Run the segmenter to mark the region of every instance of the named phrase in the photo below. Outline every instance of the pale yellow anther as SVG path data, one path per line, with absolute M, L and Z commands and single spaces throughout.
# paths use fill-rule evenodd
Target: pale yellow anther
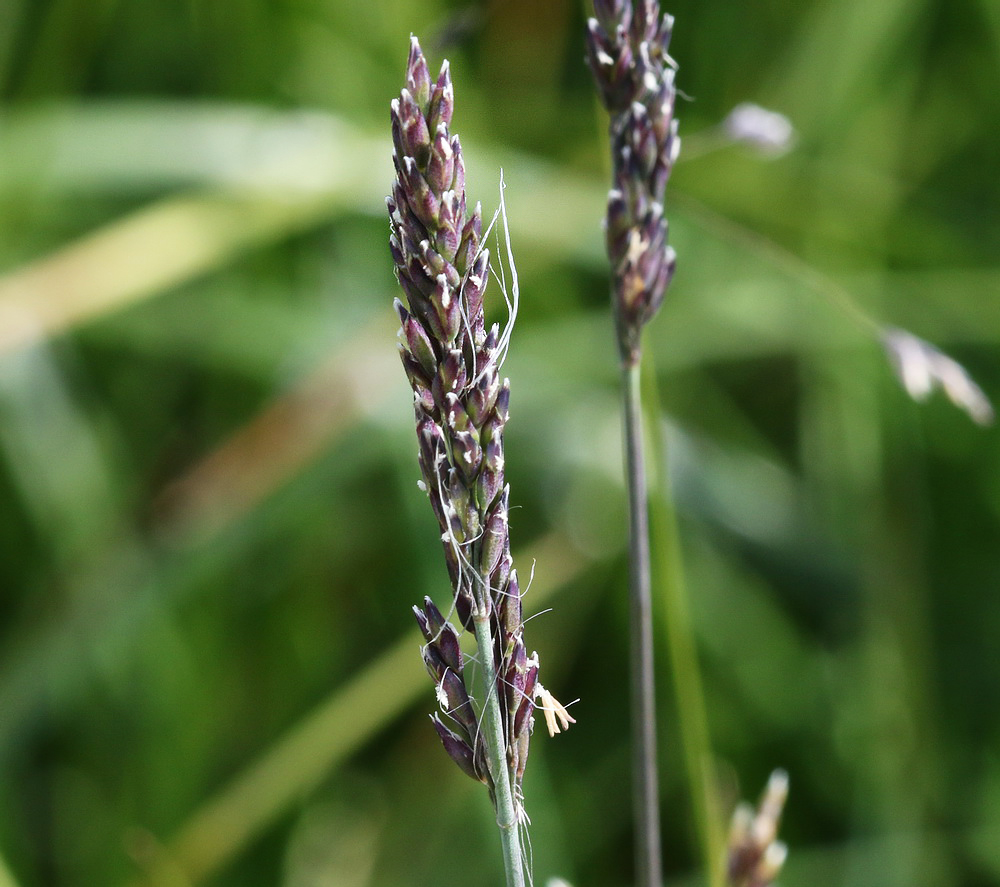
M 577 723 L 565 707 L 548 691 L 539 683 L 535 683 L 534 696 L 538 703 L 537 707 L 542 711 L 550 737 L 568 729 L 571 723 Z

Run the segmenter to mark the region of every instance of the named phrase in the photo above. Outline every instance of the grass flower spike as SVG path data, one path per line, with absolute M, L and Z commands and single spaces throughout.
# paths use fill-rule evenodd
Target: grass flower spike
M 447 61 L 433 82 L 417 39 L 412 37 L 404 90 L 391 106 L 396 179 L 388 202 L 391 250 L 406 303 L 397 300 L 402 361 L 413 391 L 422 483 L 439 523 L 453 594 L 453 611 L 461 627 L 475 633 L 483 681 L 481 702 L 475 703 L 459 644 L 458 630 L 428 598 L 414 613 L 426 640 L 423 657 L 435 683 L 442 714 L 434 714 L 434 725 L 448 753 L 466 774 L 488 785 L 501 831 L 508 884 L 523 884 L 519 828 L 526 822 L 520 790 L 532 730 L 538 659 L 528 655 L 523 641 L 520 586 L 510 553 L 508 533 L 508 489 L 504 477 L 503 432 L 508 417 L 509 383 L 499 375 L 508 333 L 484 324 L 483 296 L 490 276 L 489 253 L 482 245 L 482 213 L 479 204 L 470 209 L 466 202 L 464 164 L 459 139 L 449 131 L 453 107 L 453 90 Z
M 667 244 L 668 227 L 663 206 L 664 190 L 680 149 L 675 112 L 674 64 L 668 53 L 673 17 L 661 14 L 657 0 L 594 0 L 595 17 L 588 20 L 588 60 L 604 105 L 610 113 L 609 133 L 613 171 L 605 224 L 607 249 L 611 265 L 612 301 L 622 372 L 626 478 L 629 504 L 630 616 L 630 674 L 633 789 L 636 830 L 636 866 L 638 887 L 660 887 L 662 880 L 657 759 L 648 496 L 643 445 L 640 372 L 642 330 L 659 309 L 675 268 L 675 254 Z
M 627 364 L 638 363 L 640 330 L 657 312 L 674 272 L 675 254 L 667 244 L 668 226 L 663 207 L 664 190 L 681 146 L 674 114 L 675 97 L 674 64 L 668 53 L 673 17 L 661 14 L 656 0 L 594 0 L 595 17 L 588 20 L 588 60 L 604 104 L 611 116 L 609 127 L 613 168 L 613 187 L 609 194 L 606 224 L 607 247 L 612 266 L 615 315 L 621 359 Z

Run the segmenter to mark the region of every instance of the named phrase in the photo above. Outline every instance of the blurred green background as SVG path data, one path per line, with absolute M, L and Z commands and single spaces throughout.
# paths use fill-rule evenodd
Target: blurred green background
M 630 884 L 624 536 L 617 384 L 601 229 L 608 170 L 604 120 L 583 61 L 584 9 L 580 3 L 317 0 L 3 0 L 0 32 L 0 885 L 269 885 L 339 887 L 500 883 L 500 852 L 485 793 L 450 764 L 426 718 L 434 703 L 409 608 L 426 594 L 447 600 L 447 581 L 433 518 L 419 490 L 408 388 L 395 353 L 392 275 L 383 198 L 391 183 L 387 103 L 400 91 L 410 32 L 419 34 L 432 65 L 451 59 L 471 196 L 493 212 L 502 165 L 523 301 L 507 367 L 513 390 L 507 450 L 515 557 L 530 586 L 527 644 L 540 652 L 545 686 L 574 706 L 577 726 L 552 740 L 537 728 L 525 786 L 538 885 L 557 874 L 578 887 Z M 721 807 L 758 794 L 773 766 L 790 770 L 785 885 L 968 887 L 1000 883 L 1000 438 L 937 395 L 921 406 L 907 399 L 880 347 L 872 323 L 903 327 L 947 350 L 994 396 L 1000 389 L 1000 7 L 995 0 L 761 0 L 746 4 L 677 1 L 675 38 L 683 151 L 667 195 L 679 272 L 646 341 L 660 396 Z M 694 884 L 699 849 L 682 753 L 663 602 L 658 601 L 664 834 L 670 882 Z M 749 100 L 787 114 L 799 134 L 793 149 L 778 157 L 725 141 L 718 126 L 735 105 Z

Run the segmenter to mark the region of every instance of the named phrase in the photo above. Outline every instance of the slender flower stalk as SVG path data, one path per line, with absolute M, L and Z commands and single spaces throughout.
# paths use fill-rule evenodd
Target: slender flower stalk
M 658 788 L 648 503 L 639 388 L 642 329 L 657 312 L 674 272 L 675 254 L 667 244 L 668 226 L 663 207 L 665 187 L 680 148 L 675 112 L 674 64 L 668 53 L 673 17 L 661 14 L 657 0 L 594 0 L 595 17 L 588 20 L 588 58 L 602 101 L 609 112 L 613 186 L 609 193 L 605 232 L 612 273 L 612 300 L 623 379 L 624 430 L 630 523 L 630 600 L 632 739 L 637 881 L 640 887 L 660 887 L 662 880 Z
M 412 37 L 404 90 L 391 106 L 396 178 L 388 205 L 390 221 L 390 247 L 406 303 L 395 300 L 400 322 L 400 355 L 413 392 L 422 486 L 438 520 L 452 587 L 452 606 L 447 617 L 428 599 L 414 612 L 426 641 L 422 657 L 434 681 L 441 711 L 431 717 L 446 751 L 467 775 L 487 785 L 500 829 L 508 887 L 524 885 L 525 862 L 520 841 L 520 828 L 526 823 L 521 790 L 536 699 L 549 698 L 537 681 L 538 655 L 528 656 L 523 639 L 520 586 L 511 559 L 508 532 L 509 489 L 504 478 L 503 434 L 508 415 L 509 383 L 499 375 L 510 331 L 484 325 L 483 298 L 490 274 L 489 253 L 482 245 L 482 207 L 467 207 L 464 164 L 459 139 L 449 131 L 453 108 L 453 90 L 447 61 L 433 82 L 417 39 Z M 461 628 L 476 634 L 481 697 L 476 701 L 459 642 Z
M 633 803 L 636 826 L 636 864 L 639 887 L 660 887 L 662 879 L 657 754 L 657 746 L 651 591 L 651 565 L 647 483 L 644 458 L 639 364 L 625 368 L 623 398 L 626 475 L 629 507 L 630 579 L 630 648 Z

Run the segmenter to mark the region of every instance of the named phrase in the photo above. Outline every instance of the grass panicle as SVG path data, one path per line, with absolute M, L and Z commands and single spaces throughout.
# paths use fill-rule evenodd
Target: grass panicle
M 528 656 L 523 639 L 521 591 L 509 550 L 509 488 L 505 482 L 503 435 L 508 416 L 509 382 L 499 375 L 509 331 L 485 326 L 483 300 L 490 273 L 489 253 L 482 245 L 482 210 L 466 204 L 464 163 L 459 139 L 449 131 L 453 108 L 453 90 L 447 61 L 433 81 L 416 37 L 412 39 L 404 89 L 392 105 L 393 160 L 397 176 L 388 203 L 391 230 L 390 247 L 406 302 L 395 301 L 400 321 L 400 355 L 413 391 L 422 483 L 440 527 L 453 594 L 452 612 L 460 626 L 476 634 L 482 682 L 482 701 L 475 703 L 459 644 L 459 631 L 428 598 L 415 613 L 425 639 L 423 658 L 436 686 L 441 713 L 433 715 L 434 725 L 448 753 L 468 776 L 487 784 L 501 830 L 508 884 L 522 884 L 524 864 L 519 832 L 527 820 L 520 792 L 533 722 L 538 669 L 537 655 Z
M 681 146 L 673 111 L 676 97 L 674 63 L 668 53 L 674 18 L 662 14 L 656 0 L 594 0 L 595 16 L 588 21 L 587 57 L 602 100 L 610 115 L 609 130 L 613 184 L 608 196 L 605 233 L 612 274 L 612 301 L 622 375 L 626 478 L 629 504 L 630 580 L 630 665 L 633 799 L 636 828 L 636 870 L 639 887 L 660 887 L 662 879 L 657 753 L 648 498 L 640 401 L 641 331 L 659 309 L 675 269 L 675 253 L 667 244 L 668 226 L 663 207 L 664 191 Z
M 656 0 L 594 0 L 595 17 L 588 20 L 588 60 L 603 102 L 609 113 L 613 187 L 609 192 L 606 223 L 607 248 L 612 267 L 615 315 L 621 359 L 628 367 L 639 362 L 641 329 L 658 311 L 675 269 L 675 253 L 667 244 L 668 225 L 663 206 L 665 188 L 681 146 L 673 111 L 676 97 L 675 65 L 668 53 L 674 17 L 661 14 Z

